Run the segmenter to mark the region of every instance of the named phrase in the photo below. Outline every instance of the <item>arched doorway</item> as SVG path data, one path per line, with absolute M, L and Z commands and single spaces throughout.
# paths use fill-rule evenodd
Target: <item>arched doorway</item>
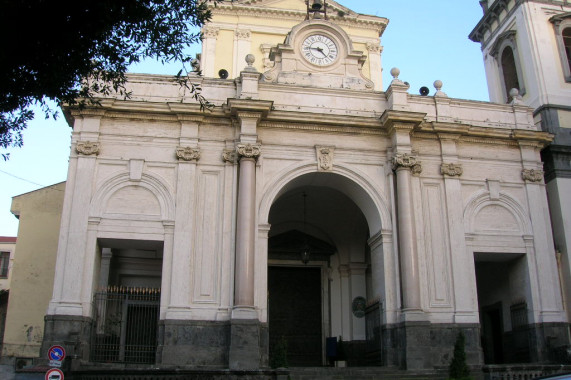
M 268 314 L 270 363 L 274 360 L 286 343 L 287 349 L 287 361 L 290 366 L 319 366 L 327 363 L 326 339 L 331 338 L 342 339 L 345 358 L 351 365 L 367 365 L 368 340 L 365 309 L 366 302 L 376 299 L 385 286 L 379 286 L 379 267 L 374 280 L 370 248 L 370 222 L 361 207 L 363 203 L 374 204 L 364 190 L 345 177 L 337 174 L 313 172 L 302 175 L 289 182 L 277 193 L 268 215 L 268 221 L 271 226 L 268 237 Z M 308 263 L 303 263 L 299 252 L 304 246 L 309 246 L 311 254 Z M 374 210 L 366 209 L 370 216 Z M 377 212 L 377 222 L 381 221 Z

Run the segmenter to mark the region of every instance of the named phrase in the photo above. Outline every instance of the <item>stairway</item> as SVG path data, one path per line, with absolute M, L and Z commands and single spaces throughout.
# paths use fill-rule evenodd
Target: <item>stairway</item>
M 292 380 L 336 380 L 340 379 L 363 380 L 398 380 L 441 380 L 446 379 L 447 375 L 446 371 L 442 372 L 434 371 L 404 371 L 392 368 L 378 367 L 351 367 L 345 368 L 323 367 L 317 367 L 305 368 L 295 367 L 289 369 L 289 378 Z

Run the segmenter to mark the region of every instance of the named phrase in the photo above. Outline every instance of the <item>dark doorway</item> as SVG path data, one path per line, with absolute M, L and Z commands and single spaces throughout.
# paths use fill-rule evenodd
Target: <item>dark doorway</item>
M 483 308 L 482 313 L 482 344 L 485 364 L 500 364 L 504 363 L 503 350 L 503 328 L 501 303 L 500 303 Z
M 321 268 L 311 267 L 297 267 L 269 266 L 268 271 L 269 308 L 270 362 L 276 353 L 275 349 L 283 338 L 287 344 L 287 359 L 289 366 L 322 366 L 322 331 Z

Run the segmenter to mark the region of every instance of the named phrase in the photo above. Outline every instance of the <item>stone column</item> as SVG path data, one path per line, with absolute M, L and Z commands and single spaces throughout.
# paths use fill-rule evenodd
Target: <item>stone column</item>
M 390 85 L 395 88 L 389 97 L 391 109 L 385 111 L 381 117 L 381 122 L 391 138 L 394 155 L 392 161 L 393 168 L 396 173 L 396 189 L 394 195 L 397 201 L 397 211 L 396 215 L 398 230 L 398 245 L 402 290 L 402 306 L 405 320 L 423 320 L 419 315 L 422 314 L 418 255 L 416 247 L 416 235 L 411 183 L 413 174 L 417 175 L 422 172 L 421 162 L 412 154 L 411 133 L 417 125 L 423 121 L 426 114 L 407 111 L 406 103 L 396 96 L 395 90 L 401 90 L 402 84 L 397 78 L 399 70 L 394 68 L 391 72 L 395 78 Z
M 237 147 L 237 153 L 240 161 L 239 166 L 239 181 L 237 211 L 236 246 L 235 291 L 235 308 L 241 308 L 254 309 L 254 270 L 255 234 L 256 161 L 261 152 L 260 145 L 256 144 L 239 144 Z
M 420 163 L 415 156 L 399 153 L 393 159 L 393 163 L 396 173 L 398 200 L 398 214 L 399 242 L 402 284 L 403 288 L 403 309 L 406 311 L 421 311 L 419 268 L 418 259 L 415 243 L 414 214 L 411 193 L 411 181 L 412 173 L 421 171 Z
M 236 157 L 239 161 L 238 178 L 238 191 L 236 206 L 236 235 L 234 281 L 234 303 L 231 318 L 231 324 L 229 358 L 229 368 L 235 370 L 256 369 L 267 365 L 268 340 L 267 327 L 261 324 L 257 308 L 261 306 L 256 303 L 255 279 L 256 275 L 256 234 L 257 230 L 256 219 L 256 163 L 261 153 L 261 147 L 257 142 L 257 125 L 260 119 L 270 111 L 273 102 L 251 99 L 229 99 L 228 104 L 230 111 L 239 120 L 239 141 L 236 147 Z M 257 86 L 250 83 L 249 89 L 256 98 Z M 231 154 L 226 151 L 224 155 L 226 161 L 231 158 Z

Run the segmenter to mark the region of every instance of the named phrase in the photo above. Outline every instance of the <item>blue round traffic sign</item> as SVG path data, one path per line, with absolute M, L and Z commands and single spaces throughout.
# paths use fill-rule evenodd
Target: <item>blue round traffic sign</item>
M 62 361 L 65 357 L 65 349 L 61 346 L 56 345 L 49 348 L 48 353 L 48 358 L 49 360 L 58 361 Z

